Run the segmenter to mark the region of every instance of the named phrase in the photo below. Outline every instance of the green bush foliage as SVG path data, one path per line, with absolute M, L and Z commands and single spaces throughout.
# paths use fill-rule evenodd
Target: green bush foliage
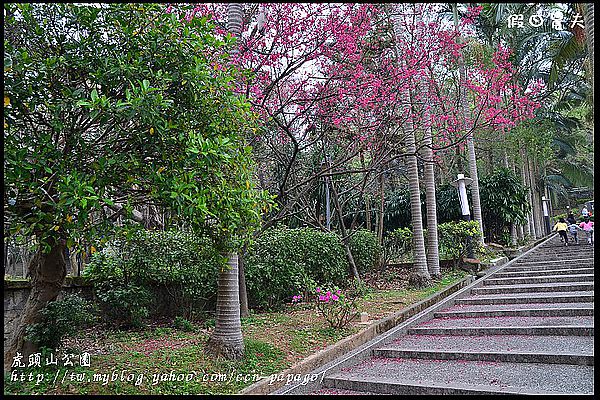
M 136 325 L 144 318 L 150 315 L 176 312 L 190 318 L 194 311 L 200 311 L 204 305 L 216 295 L 218 268 L 223 264 L 223 259 L 210 244 L 210 240 L 187 231 L 173 230 L 171 231 L 139 231 L 129 240 L 115 240 L 102 250 L 94 254 L 85 274 L 91 278 L 95 285 L 95 290 L 107 317 L 118 325 Z
M 483 215 L 483 223 L 487 231 L 490 240 L 498 242 L 505 245 L 510 244 L 510 228 L 511 224 L 522 224 L 526 223 L 526 212 L 528 204 L 527 197 L 527 190 L 521 182 L 520 178 L 512 171 L 506 168 L 498 168 L 491 174 L 480 179 L 480 192 Z
M 318 285 L 339 285 L 343 284 L 348 274 L 348 265 L 346 255 L 339 236 L 333 233 L 328 233 L 309 228 L 288 229 L 284 226 L 266 231 L 251 247 L 245 260 L 245 274 L 249 300 L 250 303 L 261 308 L 272 308 L 299 292 L 308 290 Z
M 472 238 L 473 253 L 480 251 L 481 246 L 479 226 L 476 221 L 460 221 L 458 222 L 449 222 L 438 225 L 438 232 L 440 251 L 440 256 L 444 258 L 453 260 L 455 268 L 459 267 L 462 259 L 467 255 L 467 239 Z
M 359 273 L 362 273 L 370 271 L 374 269 L 379 265 L 382 252 L 382 247 L 378 242 L 376 235 L 370 231 L 365 229 L 361 229 L 353 233 L 349 240 L 349 246 Z
M 31 325 L 26 328 L 26 332 L 28 339 L 40 346 L 52 349 L 56 349 L 65 336 L 75 334 L 78 330 L 87 326 L 95 321 L 96 311 L 93 306 L 92 303 L 74 294 L 67 294 L 62 299 L 51 302 L 41 311 L 42 321 Z
M 396 262 L 405 260 L 412 257 L 412 249 L 413 245 L 412 240 L 413 240 L 412 231 L 410 228 L 397 228 L 386 235 L 384 239 L 384 244 L 385 258 L 386 262 Z

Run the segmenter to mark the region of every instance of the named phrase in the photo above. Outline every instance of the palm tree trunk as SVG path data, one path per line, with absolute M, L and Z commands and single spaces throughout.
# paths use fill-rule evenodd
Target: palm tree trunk
M 408 155 L 406 159 L 408 167 L 409 186 L 411 209 L 411 216 L 413 228 L 413 244 L 414 270 L 409 279 L 409 283 L 413 286 L 418 287 L 423 287 L 429 285 L 431 278 L 428 270 L 423 231 L 420 192 L 418 170 L 415 132 L 412 120 L 412 100 L 410 90 L 404 90 L 402 98 L 410 100 L 407 106 L 409 112 L 405 120 L 403 127 Z M 392 18 L 393 28 L 397 41 L 402 38 L 401 23 L 399 19 L 399 13 L 395 13 Z M 398 3 L 394 4 L 398 9 Z
M 380 189 L 380 204 L 379 211 L 378 230 L 378 234 L 377 234 L 379 245 L 383 245 L 384 218 L 384 208 L 385 204 L 384 189 L 384 174 L 382 171 L 379 177 Z
M 529 209 L 527 213 L 527 222 L 525 226 L 524 225 L 526 235 L 532 238 L 535 236 L 535 232 L 534 227 L 532 216 L 532 209 L 533 205 L 531 193 L 531 189 L 529 181 L 529 170 L 527 161 L 527 157 L 523 148 L 521 148 L 520 153 L 522 166 L 521 171 L 521 175 L 523 183 L 527 189 L 527 198 L 529 205 Z
M 474 220 L 478 222 L 481 235 L 482 244 L 485 244 L 485 238 L 484 233 L 479 188 L 478 175 L 473 134 L 471 131 L 467 137 L 467 145 L 469 169 L 470 178 L 473 179 L 471 186 L 471 191 L 473 214 Z M 460 85 L 460 103 L 464 121 L 467 120 L 468 107 L 466 95 L 466 85 Z M 459 73 L 461 82 L 466 82 L 466 72 L 462 56 L 458 59 L 459 67 Z M 452 3 L 455 27 L 458 27 L 458 16 L 456 3 Z
M 407 158 L 411 210 L 411 219 L 413 227 L 413 250 L 415 270 L 410 279 L 411 285 L 418 287 L 428 286 L 431 278 L 428 270 L 427 259 L 424 241 L 421 206 L 420 191 L 414 129 L 408 117 L 406 125 L 406 137 L 408 157 Z
M 592 100 L 591 105 L 592 114 L 594 109 L 594 3 L 584 3 L 584 17 L 586 44 L 588 51 L 588 63 L 591 96 Z M 591 142 L 593 145 L 594 135 L 593 133 L 594 129 L 594 123 L 591 126 L 591 137 L 590 135 Z
M 234 360 L 242 358 L 244 354 L 244 345 L 241 327 L 239 298 L 238 275 L 238 256 L 234 252 L 228 255 L 227 266 L 222 267 L 218 279 L 218 284 L 215 329 L 208 339 L 206 350 L 210 355 L 217 357 L 223 357 L 227 359 Z
M 532 157 L 528 158 L 529 179 L 529 183 L 531 192 L 532 206 L 532 212 L 534 224 L 534 230 L 535 238 L 538 239 L 542 237 L 539 215 L 538 194 L 536 189 L 535 180 L 535 171 L 533 162 Z
M 208 353 L 218 357 L 222 356 L 228 359 L 238 359 L 244 356 L 244 346 L 241 328 L 240 311 L 240 289 L 238 275 L 238 255 L 234 253 L 228 255 L 228 268 L 222 268 L 218 278 L 218 285 L 215 329 L 209 338 L 206 349 Z M 241 37 L 243 6 L 239 3 L 228 3 L 228 9 L 227 30 L 235 37 Z M 238 48 L 233 48 L 230 53 L 234 55 L 238 53 Z M 246 292 L 245 288 L 241 291 Z
M 244 255 L 246 254 L 246 250 L 244 247 L 241 252 L 241 256 L 238 259 L 238 273 L 239 285 L 240 307 L 240 317 L 249 317 L 249 312 L 248 301 L 246 284 L 245 280 L 244 265 Z
M 432 146 L 432 133 L 430 124 L 430 117 L 427 111 L 424 119 L 426 125 L 424 139 L 424 158 L 425 162 L 424 169 L 424 179 L 426 199 L 427 214 L 427 262 L 431 276 L 435 279 L 441 278 L 441 274 L 439 260 L 439 247 L 438 240 L 437 217 L 434 162 Z

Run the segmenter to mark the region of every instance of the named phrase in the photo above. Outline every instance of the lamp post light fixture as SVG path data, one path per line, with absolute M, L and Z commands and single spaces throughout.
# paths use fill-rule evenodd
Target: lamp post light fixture
M 545 224 L 546 234 L 549 234 L 551 229 L 550 219 L 548 209 L 548 204 L 550 200 L 551 199 L 544 197 L 546 196 L 542 196 L 541 201 L 542 199 L 543 212 Z
M 473 179 L 465 176 L 464 174 L 457 174 L 457 180 L 453 181 L 452 185 L 458 189 L 458 193 L 461 209 L 462 219 L 465 221 L 471 221 L 468 199 L 466 190 L 466 186 L 470 185 L 473 181 Z M 474 258 L 473 250 L 471 240 L 471 238 L 468 239 L 467 248 L 468 253 L 467 256 L 469 258 Z

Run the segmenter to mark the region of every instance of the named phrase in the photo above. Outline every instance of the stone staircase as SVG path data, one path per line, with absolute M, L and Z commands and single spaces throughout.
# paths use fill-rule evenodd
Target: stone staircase
M 440 309 L 403 330 L 400 334 L 369 349 L 369 354 L 323 374 L 321 386 L 312 390 L 313 394 L 593 394 L 593 338 L 594 332 L 593 281 L 594 275 L 593 246 L 583 242 L 579 245 L 563 246 L 556 235 L 514 261 L 494 271 Z

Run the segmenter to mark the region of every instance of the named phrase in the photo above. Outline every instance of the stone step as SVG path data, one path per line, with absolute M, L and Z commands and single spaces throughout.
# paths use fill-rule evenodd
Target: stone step
M 361 392 L 353 390 L 342 389 L 330 388 L 322 388 L 318 390 L 310 393 L 308 394 L 313 395 L 367 395 L 377 395 L 377 393 L 367 392 Z
M 513 265 L 518 265 L 541 264 L 567 264 L 590 263 L 594 263 L 594 257 L 592 256 L 590 257 L 577 257 L 573 258 L 559 257 L 547 259 L 536 259 L 540 257 L 532 258 L 525 258 L 517 260 Z
M 325 387 L 384 394 L 513 394 L 593 394 L 593 367 L 581 365 L 501 362 L 456 360 L 432 360 L 374 357 L 323 379 L 323 383 Z
M 479 295 L 456 299 L 454 304 L 476 305 L 480 304 L 489 305 L 539 303 L 556 303 L 593 302 L 595 294 L 591 291 L 581 291 L 579 292 L 559 292 L 523 293 L 507 294 L 507 293 L 483 295 Z
M 382 347 L 384 349 L 392 349 L 426 351 L 437 351 L 470 353 L 482 353 L 486 352 L 499 353 L 538 354 L 552 354 L 568 356 L 585 356 L 580 359 L 568 357 L 564 359 L 580 362 L 584 365 L 593 365 L 594 338 L 590 336 L 536 336 L 514 335 L 481 336 L 439 335 L 403 335 Z
M 457 360 L 480 361 L 527 363 L 567 364 L 578 365 L 594 365 L 594 355 L 564 354 L 556 354 L 554 351 L 550 352 L 544 352 L 530 353 L 510 351 L 495 352 L 491 351 L 481 351 L 477 352 L 467 349 L 463 351 L 433 350 L 421 349 L 422 350 L 392 348 L 387 347 L 374 350 L 374 356 L 378 357 L 395 358 L 428 359 L 426 360 Z
M 515 293 L 540 292 L 553 292 L 576 291 L 593 291 L 594 287 L 594 282 L 579 282 L 577 283 L 557 283 L 535 284 L 498 285 L 490 285 L 471 289 L 471 293 L 476 294 Z
M 550 316 L 594 316 L 594 309 L 592 305 L 587 307 L 565 308 L 551 307 L 553 308 L 536 308 L 496 309 L 478 310 L 463 310 L 434 312 L 434 318 L 446 318 L 450 317 L 465 318 L 491 317 L 512 316 L 525 316 L 530 317 L 537 316 L 541 317 Z
M 545 316 L 517 317 L 509 316 L 487 317 L 483 316 L 475 319 L 467 317 L 461 318 L 462 317 L 433 318 L 416 325 L 416 327 L 429 327 L 433 328 L 442 327 L 481 327 L 492 326 L 496 327 L 501 326 L 563 326 L 561 325 L 570 326 L 574 325 L 591 326 L 595 325 L 593 316 Z
M 478 336 L 501 335 L 520 335 L 543 336 L 553 335 L 570 336 L 594 336 L 594 327 L 587 325 L 573 325 L 571 326 L 492 326 L 480 327 L 441 327 L 431 328 L 427 327 L 415 328 L 411 328 L 407 330 L 407 334 L 424 335 L 469 335 Z
M 565 302 L 561 303 L 560 302 L 556 303 L 544 302 L 539 303 L 531 302 L 526 303 L 516 304 L 455 304 L 438 311 L 441 312 L 464 311 L 476 311 L 499 310 L 510 310 L 533 309 L 566 309 L 579 308 L 583 309 L 588 308 L 594 308 L 594 304 L 591 302 L 575 302 L 569 303 Z
M 588 264 L 572 265 L 557 264 L 531 265 L 527 265 L 523 266 L 522 264 L 507 266 L 498 273 L 517 272 L 528 271 L 533 272 L 538 271 L 557 270 L 578 271 L 582 269 L 587 269 L 592 268 L 595 266 L 591 263 Z
M 522 277 L 526 277 L 561 275 L 594 274 L 594 268 L 584 268 L 568 269 L 564 269 L 559 269 L 537 270 L 516 271 L 508 272 L 499 272 L 493 275 L 493 278 L 505 278 Z
M 594 274 L 575 274 L 573 275 L 555 275 L 539 276 L 527 277 L 505 278 L 491 278 L 485 279 L 483 283 L 487 286 L 494 285 L 502 285 L 525 284 L 546 283 L 569 282 L 593 282 L 594 278 Z

